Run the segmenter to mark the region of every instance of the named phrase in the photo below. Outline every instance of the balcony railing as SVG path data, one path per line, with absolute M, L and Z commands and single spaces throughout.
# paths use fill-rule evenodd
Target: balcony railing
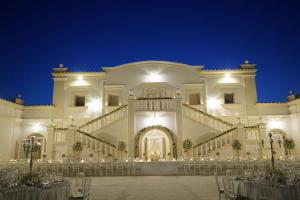
M 143 99 L 139 99 L 135 100 L 134 104 L 135 108 L 135 111 L 175 111 L 176 105 L 176 103 L 174 99 L 168 98 L 158 98 L 160 99 L 154 98 L 147 98 Z

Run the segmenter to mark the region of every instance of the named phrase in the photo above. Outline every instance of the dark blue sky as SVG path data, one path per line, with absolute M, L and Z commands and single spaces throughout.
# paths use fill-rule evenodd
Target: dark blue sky
M 290 90 L 300 91 L 300 38 L 300 1 L 282 1 L 260 0 L 214 1 L 210 0 L 204 1 L 161 1 L 108 1 L 42 1 L 2 0 L 0 6 L 0 97 L 10 98 L 19 93 L 23 94 L 24 99 L 27 104 L 50 104 L 52 100 L 52 81 L 50 73 L 53 66 L 62 63 L 68 66 L 75 71 L 97 70 L 102 66 L 110 66 L 148 59 L 176 61 L 189 64 L 204 65 L 208 68 L 230 68 L 237 67 L 246 58 L 258 66 L 257 84 L 259 101 L 283 101 Z

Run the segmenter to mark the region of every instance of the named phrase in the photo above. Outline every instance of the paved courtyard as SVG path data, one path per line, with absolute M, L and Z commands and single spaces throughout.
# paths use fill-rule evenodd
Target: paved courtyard
M 92 178 L 91 199 L 94 200 L 213 200 L 218 199 L 217 188 L 215 181 L 213 176 L 138 176 L 134 177 L 98 177 Z

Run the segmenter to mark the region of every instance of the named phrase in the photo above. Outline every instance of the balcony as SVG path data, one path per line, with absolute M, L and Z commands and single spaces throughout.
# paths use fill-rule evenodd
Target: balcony
M 140 98 L 136 100 L 135 99 L 134 105 L 135 111 L 171 111 L 175 111 L 176 105 L 175 99 L 169 98 Z

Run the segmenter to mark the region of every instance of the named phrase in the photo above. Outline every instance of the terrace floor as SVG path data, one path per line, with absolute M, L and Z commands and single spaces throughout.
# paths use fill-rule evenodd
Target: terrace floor
M 197 200 L 213 200 L 218 199 L 217 187 L 213 176 L 137 176 L 133 177 L 132 176 L 128 177 L 92 177 L 91 197 L 92 200 Z

